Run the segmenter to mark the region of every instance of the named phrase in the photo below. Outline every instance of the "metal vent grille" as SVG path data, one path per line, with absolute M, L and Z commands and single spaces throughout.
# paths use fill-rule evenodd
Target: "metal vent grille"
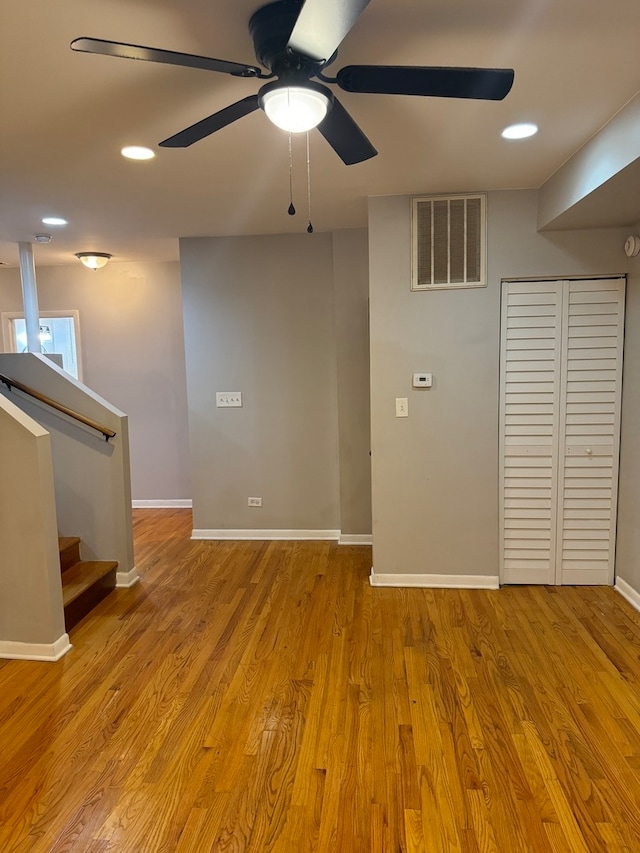
M 484 195 L 413 198 L 412 225 L 412 290 L 486 286 L 485 216 L 486 202 Z

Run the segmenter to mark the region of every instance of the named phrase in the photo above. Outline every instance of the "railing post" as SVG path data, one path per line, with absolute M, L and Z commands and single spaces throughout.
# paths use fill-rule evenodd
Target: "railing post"
M 27 350 L 30 352 L 41 353 L 39 314 L 35 268 L 32 245 L 28 242 L 18 242 L 24 311 L 27 339 Z

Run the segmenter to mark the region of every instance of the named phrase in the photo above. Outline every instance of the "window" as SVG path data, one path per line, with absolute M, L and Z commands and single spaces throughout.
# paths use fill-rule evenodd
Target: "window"
M 82 380 L 80 353 L 79 312 L 74 310 L 49 312 L 39 319 L 41 352 L 46 355 L 59 356 L 53 360 L 76 379 Z M 26 325 L 23 312 L 4 312 L 2 316 L 2 326 L 4 337 L 4 348 L 6 352 L 27 352 L 27 344 Z

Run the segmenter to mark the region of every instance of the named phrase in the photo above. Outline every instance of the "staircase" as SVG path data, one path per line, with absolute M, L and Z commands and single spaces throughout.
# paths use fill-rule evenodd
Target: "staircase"
M 67 632 L 72 628 L 115 588 L 118 562 L 114 561 L 85 561 L 80 558 L 80 537 L 59 537 L 60 560 L 65 621 L 65 625 Z

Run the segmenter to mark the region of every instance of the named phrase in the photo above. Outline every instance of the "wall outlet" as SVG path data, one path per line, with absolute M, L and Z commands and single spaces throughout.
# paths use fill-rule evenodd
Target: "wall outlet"
M 248 497 L 248 506 L 251 507 L 261 507 L 262 505 L 262 498 L 260 497 Z
M 216 407 L 242 407 L 242 392 L 216 392 Z

